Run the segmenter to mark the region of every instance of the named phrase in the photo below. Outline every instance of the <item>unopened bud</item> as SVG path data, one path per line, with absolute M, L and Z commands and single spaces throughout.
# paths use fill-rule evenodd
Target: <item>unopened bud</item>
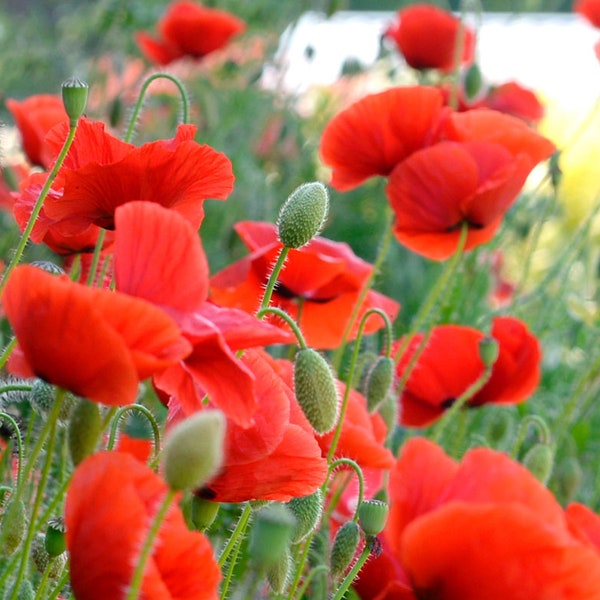
M 62 97 L 65 110 L 70 120 L 71 127 L 75 125 L 84 112 L 86 107 L 89 89 L 88 84 L 76 78 L 71 78 L 63 82 L 62 87 Z
M 499 346 L 497 340 L 491 337 L 485 337 L 480 339 L 478 347 L 479 351 L 479 355 L 484 364 L 486 368 L 493 366 L 497 359 L 499 354 Z
M 207 410 L 196 413 L 176 426 L 166 438 L 163 453 L 164 476 L 166 481 L 173 490 L 198 489 L 216 474 L 223 461 L 223 450 L 226 427 L 226 419 L 222 412 L 217 410 Z
M 554 450 L 547 444 L 537 443 L 530 448 L 523 459 L 523 465 L 544 485 L 546 485 L 552 473 L 554 462 Z
M 30 394 L 30 403 L 33 409 L 45 419 L 56 402 L 56 387 L 40 379 L 34 381 Z M 75 396 L 71 393 L 65 390 L 58 418 L 58 424 L 63 426 L 67 423 L 73 408 L 77 401 Z
M 1 524 L 0 531 L 0 539 L 2 542 L 2 554 L 7 555 L 13 554 L 21 544 L 27 531 L 28 521 L 24 504 L 22 500 L 18 501 L 13 500 L 9 505 L 4 513 Z
M 220 503 L 204 499 L 192 494 L 190 512 L 190 516 L 192 524 L 197 531 L 206 531 L 214 521 L 218 512 L 220 507 Z
M 286 247 L 296 249 L 308 244 L 320 231 L 327 217 L 329 205 L 328 193 L 326 187 L 318 181 L 301 185 L 290 195 L 280 210 L 278 221 L 278 232 L 281 243 Z
M 287 505 L 297 521 L 291 540 L 294 544 L 298 543 L 307 537 L 316 527 L 321 517 L 323 508 L 323 498 L 320 488 L 316 492 L 309 496 L 293 498 Z
M 330 367 L 322 355 L 310 348 L 302 348 L 296 353 L 294 371 L 294 388 L 297 400 L 306 417 L 317 433 L 323 434 L 332 430 L 336 423 L 339 411 L 339 399 L 334 377 Z
M 557 475 L 558 482 L 563 496 L 562 499 L 565 505 L 573 501 L 582 484 L 583 476 L 582 468 L 578 460 L 575 456 L 571 456 L 565 458 L 560 464 Z
M 54 557 L 58 556 L 63 553 L 66 549 L 65 528 L 63 518 L 56 518 L 48 522 L 48 524 L 45 536 L 45 549 L 49 556 Z
M 77 465 L 94 452 L 101 433 L 102 421 L 98 405 L 86 399 L 81 398 L 73 410 L 71 414 L 68 426 L 68 445 L 73 465 Z
M 357 550 L 360 539 L 360 529 L 358 525 L 355 521 L 348 521 L 338 530 L 333 543 L 331 551 L 331 574 L 336 579 L 341 577 L 353 561 Z
M 364 388 L 365 395 L 369 412 L 374 412 L 386 398 L 391 388 L 393 382 L 395 365 L 392 358 L 385 356 L 380 356 L 374 363 L 366 376 Z
M 275 502 L 257 511 L 249 542 L 249 554 L 257 568 L 267 570 L 273 567 L 284 553 L 288 550 L 295 525 L 295 519 L 292 513 L 284 504 Z
M 378 406 L 378 412 L 386 424 L 388 432 L 392 432 L 394 429 L 399 419 L 399 411 L 400 409 L 398 399 L 392 394 L 388 394 L 382 403 Z
M 474 63 L 469 65 L 464 73 L 463 80 L 463 87 L 465 96 L 468 101 L 476 100 L 482 93 L 485 93 L 483 76 L 481 70 L 477 64 Z
M 278 557 L 274 564 L 268 567 L 266 575 L 269 586 L 274 594 L 279 595 L 283 594 L 287 586 L 292 563 L 291 556 L 288 548 Z
M 382 532 L 387 521 L 389 511 L 389 507 L 387 503 L 380 500 L 372 499 L 363 501 L 359 508 L 359 519 L 363 532 L 368 536 L 375 536 Z

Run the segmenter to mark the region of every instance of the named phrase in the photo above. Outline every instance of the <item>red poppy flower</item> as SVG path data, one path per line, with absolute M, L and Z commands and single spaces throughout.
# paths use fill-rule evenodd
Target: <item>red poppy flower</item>
M 323 162 L 333 169 L 330 185 L 342 192 L 356 187 L 369 178 L 376 175 L 388 176 L 399 163 L 415 151 L 435 141 L 436 131 L 444 114 L 442 93 L 438 89 L 421 86 L 395 88 L 376 94 L 370 95 L 356 102 L 333 118 L 324 129 L 320 144 L 320 152 Z
M 426 345 L 408 379 L 400 397 L 400 421 L 403 425 L 421 427 L 432 423 L 481 376 L 485 368 L 479 354 L 479 343 L 484 337 L 483 333 L 473 328 L 456 325 L 441 325 L 433 329 Z M 468 401 L 468 406 L 478 406 L 489 403 L 518 403 L 527 399 L 535 390 L 539 382 L 541 354 L 538 341 L 519 320 L 511 317 L 498 317 L 493 320 L 491 335 L 498 343 L 499 355 L 492 369 L 491 377 L 479 392 Z M 414 336 L 398 362 L 397 376 L 401 377 L 424 336 L 419 334 Z M 402 341 L 398 341 L 394 347 L 398 348 Z
M 437 69 L 447 72 L 453 71 L 455 65 L 457 44 L 462 44 L 462 51 L 460 57 L 460 63 L 467 63 L 473 61 L 475 44 L 475 33 L 468 27 L 464 26 L 461 40 L 461 24 L 460 20 L 447 11 L 432 5 L 418 3 L 398 11 L 398 21 L 388 27 L 384 35 L 394 41 L 398 49 L 403 55 L 409 66 L 418 70 L 431 69 Z
M 208 394 L 212 403 L 241 425 L 250 426 L 256 408 L 254 376 L 235 354 L 237 350 L 274 343 L 286 343 L 292 338 L 287 332 L 238 310 L 218 307 L 207 301 L 208 287 L 208 265 L 200 240 L 194 227 L 178 213 L 151 202 L 131 202 L 118 208 L 115 213 L 116 225 L 114 255 L 116 285 L 118 290 L 153 303 L 169 313 L 175 320 L 192 347 L 191 353 L 155 376 L 154 384 L 165 397 L 165 403 L 171 400 L 180 404 L 185 414 L 192 414 L 203 406 L 204 397 Z
M 583 16 L 596 28 L 600 28 L 600 0 L 576 0 L 573 6 L 573 10 Z
M 6 100 L 6 106 L 11 113 L 21 134 L 23 148 L 30 162 L 34 165 L 48 168 L 52 163 L 55 155 L 52 149 L 45 141 L 46 134 L 56 125 L 62 122 L 69 122 L 61 97 L 49 94 L 33 95 L 20 102 L 10 98 Z
M 565 511 L 568 522 L 571 527 L 574 531 L 576 535 L 581 535 L 583 539 L 589 541 L 596 549 L 600 554 L 600 516 L 589 508 L 581 503 L 575 502 L 568 505 Z
M 124 599 L 129 587 L 144 539 L 148 532 L 149 525 L 168 489 L 166 484 L 149 468 L 129 454 L 117 452 L 101 452 L 87 458 L 78 466 L 68 489 L 65 513 L 66 537 L 70 558 L 70 576 L 74 594 L 82 600 Z M 158 533 L 158 538 L 147 564 L 140 595 L 148 600 L 209 600 L 218 598 L 218 587 L 220 572 L 208 540 L 202 533 L 189 531 L 179 508 L 174 504 L 170 509 Z
M 520 85 L 518 82 L 510 81 L 500 85 L 494 86 L 493 85 L 482 101 L 482 106 L 494 110 L 517 117 L 529 123 L 536 123 L 542 119 L 545 111 L 544 106 L 533 91 Z
M 143 32 L 137 32 L 136 40 L 142 52 L 151 61 L 160 65 L 165 65 L 185 56 L 200 58 L 225 46 L 231 38 L 243 32 L 246 27 L 245 23 L 237 17 L 225 11 L 205 7 L 198 2 L 178 1 L 170 4 L 164 16 L 158 23 L 158 28 L 161 36 L 158 40 Z
M 271 306 L 280 307 L 298 321 L 308 345 L 317 348 L 336 348 L 341 342 L 345 328 L 360 294 L 372 270 L 372 266 L 355 256 L 347 244 L 334 242 L 318 236 L 306 246 L 298 250 L 291 250 L 272 298 Z M 282 247 L 278 239 L 276 226 L 270 223 L 254 222 L 247 221 L 236 224 L 235 228 L 250 251 L 250 255 L 216 274 L 211 280 L 211 297 L 220 305 L 229 306 L 253 313 L 258 309 L 273 262 Z M 393 321 L 399 309 L 397 302 L 373 291 L 368 291 L 350 337 L 356 337 L 359 319 L 368 309 L 377 307 L 385 311 Z M 381 329 L 381 320 L 369 319 L 364 331 L 368 334 Z
M 409 598 L 406 582 L 416 598 L 434 597 L 443 600 L 459 598 L 467 600 L 517 598 L 540 600 L 551 597 L 570 599 L 597 598 L 600 578 L 600 558 L 592 546 L 574 535 L 562 509 L 549 491 L 522 466 L 503 454 L 484 448 L 469 451 L 460 464 L 449 459 L 438 446 L 423 438 L 408 440 L 390 477 L 390 516 L 384 532 L 384 556 L 401 574 L 393 581 L 370 577 L 370 570 L 380 559 L 372 560 L 361 573 L 361 598 L 390 599 L 400 597 Z M 393 595 L 403 589 L 404 596 Z M 387 572 L 394 575 L 388 564 Z
M 225 447 L 225 457 L 221 472 L 196 494 L 204 498 L 221 502 L 241 502 L 249 500 L 265 500 L 288 501 L 293 497 L 309 495 L 316 491 L 323 483 L 327 474 L 327 464 L 315 439 L 313 431 L 301 412 L 292 392 L 275 370 L 272 359 L 266 353 L 256 350 L 247 350 L 241 359 L 253 374 L 256 381 L 257 406 L 252 426 L 243 428 L 228 419 Z M 178 407 L 169 405 L 171 419 L 178 419 Z
M 94 401 L 109 405 L 124 405 L 134 402 L 138 392 L 138 382 L 184 358 L 190 351 L 190 345 L 183 337 L 175 322 L 164 312 L 145 301 L 100 289 L 84 287 L 65 278 L 58 278 L 33 266 L 23 265 L 16 268 L 10 276 L 2 298 L 3 307 L 19 343 L 19 351 L 14 351 L 8 365 L 12 373 L 25 377 L 36 376 Z

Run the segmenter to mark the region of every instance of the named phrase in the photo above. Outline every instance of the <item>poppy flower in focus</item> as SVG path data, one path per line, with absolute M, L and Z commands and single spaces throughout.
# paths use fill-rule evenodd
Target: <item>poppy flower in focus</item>
M 8 368 L 13 374 L 25 377 L 37 377 L 94 401 L 109 405 L 125 405 L 135 402 L 140 381 L 177 362 L 189 354 L 191 347 L 173 320 L 166 313 L 146 302 L 123 294 L 77 284 L 64 277 L 57 277 L 30 265 L 20 265 L 11 273 L 2 298 L 3 308 L 12 327 L 19 344 L 9 360 Z
M 69 121 L 61 96 L 46 94 L 32 95 L 21 102 L 10 98 L 6 100 L 6 107 L 10 111 L 21 134 L 23 149 L 27 157 L 32 164 L 46 169 L 50 167 L 55 157 L 53 149 L 45 140 L 46 135 L 56 124 Z
M 449 12 L 436 6 L 422 3 L 418 3 L 397 11 L 398 20 L 387 28 L 384 35 L 395 43 L 399 51 L 404 57 L 409 66 L 417 70 L 434 69 L 449 72 L 455 68 L 455 64 L 457 44 L 461 44 L 460 64 L 472 62 L 474 56 L 475 42 L 475 35 L 471 28 L 461 25 L 461 21 Z
M 574 532 L 563 510 L 553 496 L 527 469 L 504 454 L 485 448 L 471 449 L 459 464 L 446 456 L 441 448 L 424 438 L 413 438 L 406 443 L 390 475 L 390 515 L 382 536 L 384 552 L 381 557 L 370 560 L 362 571 L 357 588 L 362 599 L 429 598 L 448 600 L 459 598 L 466 600 L 518 598 L 537 600 L 553 597 L 562 599 L 599 598 L 600 558 L 591 543 Z M 389 579 L 380 577 L 382 571 L 388 573 Z
M 343 191 L 355 188 L 369 178 L 377 175 L 388 176 L 397 165 L 415 151 L 435 141 L 436 132 L 443 115 L 443 95 L 439 89 L 422 86 L 395 88 L 367 96 L 339 113 L 328 123 L 323 132 L 320 144 L 320 154 L 324 164 L 332 168 L 330 185 L 338 190 Z
M 65 514 L 66 538 L 70 559 L 70 580 L 76 598 L 83 600 L 103 600 L 107 598 L 124 598 L 131 581 L 149 525 L 168 489 L 164 481 L 141 462 L 129 454 L 117 452 L 100 452 L 85 459 L 76 469 L 67 493 Z M 221 576 L 209 541 L 202 533 L 189 531 L 178 506 L 173 503 L 159 530 L 158 536 L 147 564 L 141 588 L 141 596 L 148 600 L 210 600 L 218 598 L 218 586 Z
M 159 65 L 166 65 L 183 57 L 201 58 L 212 52 L 223 48 L 232 38 L 245 30 L 246 24 L 239 18 L 225 11 L 206 7 L 199 3 L 187 1 L 178 1 L 170 4 L 167 11 L 157 25 L 161 38 L 157 39 L 144 32 L 137 32 L 136 39 L 138 45 L 145 56 L 152 62 Z
M 479 343 L 485 337 L 483 333 L 473 328 L 456 325 L 441 325 L 433 328 L 425 347 L 409 376 L 400 398 L 400 423 L 406 426 L 424 427 L 434 422 L 476 381 L 482 376 L 485 366 L 479 355 Z M 521 321 L 511 317 L 496 317 L 492 322 L 491 337 L 498 342 L 499 354 L 486 384 L 468 401 L 467 406 L 478 406 L 489 403 L 519 403 L 525 401 L 535 390 L 539 382 L 541 354 L 539 342 Z M 411 340 L 398 362 L 396 374 L 400 378 L 423 339 L 423 334 L 417 334 Z M 404 341 L 400 340 L 395 345 L 396 351 Z
M 576 0 L 573 6 L 573 11 L 584 16 L 595 28 L 600 28 L 600 0 Z
M 329 349 L 338 347 L 358 299 L 372 271 L 373 267 L 355 255 L 347 244 L 316 237 L 309 244 L 298 250 L 291 250 L 280 276 L 272 298 L 271 305 L 281 308 L 297 321 L 309 346 L 316 348 Z M 212 277 L 210 291 L 212 299 L 219 305 L 234 307 L 253 314 L 258 308 L 273 264 L 282 246 L 278 240 L 277 227 L 272 223 L 244 221 L 233 226 L 251 252 L 248 256 L 224 269 Z M 362 315 L 371 308 L 381 308 L 393 321 L 400 307 L 396 302 L 374 291 L 369 291 L 361 307 L 358 317 L 353 325 L 349 339 L 354 339 Z M 381 319 L 369 319 L 364 330 L 367 335 L 382 328 Z
M 208 395 L 212 403 L 241 425 L 247 426 L 251 424 L 256 405 L 253 374 L 235 354 L 238 350 L 275 343 L 287 343 L 292 339 L 289 333 L 240 310 L 219 307 L 208 301 L 209 274 L 207 260 L 199 238 L 193 226 L 179 213 L 151 202 L 130 202 L 115 210 L 115 228 L 114 265 L 117 290 L 152 303 L 171 315 L 192 347 L 189 354 L 154 376 L 154 384 L 165 402 L 177 402 L 187 416 L 202 408 L 204 396 Z

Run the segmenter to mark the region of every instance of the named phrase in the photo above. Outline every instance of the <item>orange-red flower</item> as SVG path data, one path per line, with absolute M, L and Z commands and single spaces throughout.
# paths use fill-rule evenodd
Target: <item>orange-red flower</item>
M 600 0 L 576 0 L 573 6 L 573 10 L 583 16 L 595 27 L 600 28 Z
M 62 122 L 69 122 L 61 97 L 56 95 L 41 94 L 28 97 L 21 102 L 10 98 L 6 100 L 6 106 L 11 113 L 21 134 L 23 147 L 25 153 L 32 164 L 46 168 L 50 166 L 55 156 L 52 148 L 45 140 L 46 134 L 56 125 Z
M 433 5 L 416 3 L 397 12 L 398 21 L 389 26 L 384 35 L 394 41 L 398 49 L 403 55 L 409 66 L 418 70 L 431 69 L 438 69 L 445 72 L 452 71 L 456 65 L 455 60 L 459 58 L 459 63 L 467 63 L 473 60 L 475 44 L 475 33 L 467 26 L 462 27 L 462 34 L 460 20 L 447 11 Z M 460 56 L 455 56 L 460 49 Z
M 352 189 L 374 175 L 388 176 L 397 165 L 415 151 L 436 141 L 436 132 L 442 118 L 446 113 L 442 92 L 438 89 L 421 86 L 395 88 L 376 94 L 370 95 L 356 102 L 333 118 L 324 129 L 320 144 L 320 152 L 323 162 L 332 169 L 331 186 L 341 191 Z
M 149 60 L 160 65 L 165 65 L 183 57 L 201 58 L 208 54 L 225 46 L 231 38 L 243 32 L 246 27 L 245 23 L 237 17 L 225 11 L 206 7 L 199 3 L 187 1 L 177 1 L 170 4 L 165 14 L 158 24 L 160 38 L 156 39 L 144 32 L 138 32 L 135 37 L 139 47 Z
M 349 318 L 374 267 L 355 256 L 347 244 L 332 241 L 317 236 L 306 246 L 298 250 L 291 250 L 273 295 L 271 305 L 283 309 L 298 322 L 309 346 L 326 349 L 335 348 L 340 344 Z M 276 226 L 270 223 L 245 221 L 236 224 L 235 228 L 250 251 L 250 255 L 222 270 L 211 279 L 211 296 L 216 303 L 253 313 L 258 309 L 272 265 L 282 246 L 278 239 Z M 393 321 L 399 308 L 396 302 L 374 291 L 369 291 L 361 307 L 357 321 L 352 328 L 350 339 L 356 337 L 359 319 L 368 309 L 377 307 L 385 311 Z M 381 319 L 370 318 L 365 328 L 366 333 L 372 333 L 382 327 Z
M 74 594 L 81 600 L 123 599 L 127 593 L 142 546 L 158 507 L 168 490 L 163 480 L 141 462 L 129 454 L 117 452 L 101 452 L 85 459 L 75 471 L 67 495 L 65 514 L 66 536 L 70 559 L 70 578 Z M 188 531 L 179 507 L 173 504 L 159 530 L 157 539 L 147 564 L 141 590 L 141 597 L 150 600 L 210 600 L 218 598 L 218 585 L 221 575 L 208 539 L 201 533 Z
M 124 405 L 134 402 L 138 391 L 138 382 L 175 363 L 189 354 L 191 348 L 174 321 L 165 313 L 147 302 L 116 292 L 87 287 L 73 282 L 64 277 L 59 278 L 33 266 L 23 265 L 16 268 L 11 274 L 2 298 L 3 308 L 19 343 L 9 362 L 10 371 L 24 377 L 38 377 L 94 401 L 109 405 Z
M 503 454 L 484 448 L 470 450 L 459 464 L 447 457 L 441 448 L 423 438 L 413 438 L 406 443 L 390 477 L 390 517 L 383 533 L 383 558 L 370 561 L 362 571 L 357 586 L 361 599 L 434 598 L 441 600 L 466 600 L 518 598 L 537 600 L 551 597 L 572 600 L 600 598 L 600 559 L 593 545 L 573 530 L 564 512 L 551 493 L 522 466 Z
M 485 335 L 474 328 L 456 325 L 441 325 L 433 328 L 425 347 L 409 376 L 400 398 L 400 422 L 404 425 L 422 427 L 433 422 L 483 374 L 485 367 L 479 353 L 479 343 Z M 498 317 L 493 320 L 491 335 L 498 343 L 499 355 L 493 367 L 490 379 L 468 402 L 468 406 L 478 406 L 489 403 L 518 403 L 527 399 L 535 390 L 539 382 L 541 354 L 539 342 L 521 321 L 511 317 Z M 413 337 L 398 362 L 397 374 L 400 378 L 423 339 L 422 333 Z M 395 344 L 396 349 L 404 342 L 400 341 Z

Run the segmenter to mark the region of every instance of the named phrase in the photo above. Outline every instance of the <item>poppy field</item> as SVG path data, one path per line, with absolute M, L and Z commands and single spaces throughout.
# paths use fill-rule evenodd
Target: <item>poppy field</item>
M 205 3 L 176 0 L 120 12 L 99 2 L 105 43 L 116 46 L 79 63 L 79 72 L 32 94 L 0 89 L 5 126 L 0 139 L 0 597 L 4 600 L 223 600 L 227 599 L 322 600 L 600 600 L 600 349 L 598 111 L 561 121 L 548 100 L 519 80 L 491 82 L 476 58 L 485 3 L 464 2 L 459 14 L 429 3 L 410 3 L 389 16 L 374 65 L 345 64 L 337 82 L 296 93 L 285 88 L 285 40 L 301 17 L 283 3 Z M 572 11 L 583 27 L 600 30 L 600 0 L 576 0 Z M 600 61 L 600 35 L 588 52 Z

